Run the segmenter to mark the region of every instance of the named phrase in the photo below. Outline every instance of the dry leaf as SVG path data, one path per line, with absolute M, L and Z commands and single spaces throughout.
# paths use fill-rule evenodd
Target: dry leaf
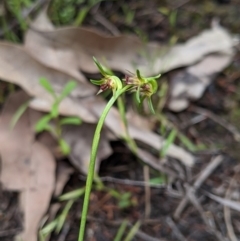
M 133 123 L 131 119 L 129 119 L 129 133 L 131 137 L 144 143 L 156 149 L 156 150 L 160 150 L 164 145 L 165 141 L 162 137 L 146 129 L 146 125 L 142 128 L 138 127 Z M 120 116 L 118 112 L 115 108 L 112 108 L 109 113 L 105 121 L 105 125 L 113 132 L 119 137 L 121 137 L 125 136 L 123 122 L 122 124 Z M 171 144 L 167 150 L 167 155 L 178 159 L 184 163 L 186 165 L 190 166 L 194 164 L 194 158 L 190 153 L 179 147 L 173 144 Z M 95 114 L 100 117 L 101 114 L 105 106 L 104 102 L 100 102 L 94 103 L 93 102 L 91 106 L 90 104 L 90 109 L 92 109 Z
M 180 71 L 172 77 L 171 82 L 171 87 L 170 100 L 168 104 L 168 109 L 175 111 L 181 111 L 186 108 L 187 108 L 189 104 L 189 100 L 195 100 L 200 98 L 208 85 L 209 85 L 216 75 L 229 65 L 231 63 L 233 56 L 233 51 L 227 54 L 213 54 L 206 56 L 203 60 L 196 64 L 189 67 L 184 70 Z
M 18 85 L 22 87 L 29 95 L 37 97 L 40 99 L 44 100 L 44 103 L 47 107 L 48 112 L 51 108 L 53 99 L 39 83 L 39 79 L 43 77 L 47 78 L 52 85 L 56 94 L 61 92 L 64 86 L 68 81 L 74 79 L 68 75 L 55 70 L 44 66 L 31 57 L 26 51 L 23 47 L 13 44 L 0 42 L 0 78 L 4 80 Z M 60 113 L 67 115 L 75 115 L 79 116 L 86 121 L 92 122 L 96 121 L 88 109 L 82 104 L 81 98 L 94 95 L 96 91 L 95 87 L 89 83 L 78 83 L 77 87 L 70 95 L 70 97 L 66 98 L 61 102 L 60 107 Z
M 12 94 L 5 106 L 0 118 L 0 151 L 2 159 L 2 167 L 0 180 L 4 189 L 19 191 L 21 204 L 24 216 L 24 232 L 20 235 L 23 241 L 33 241 L 37 240 L 37 233 L 39 222 L 48 207 L 54 187 L 55 177 L 55 162 L 50 152 L 42 145 L 36 142 L 34 144 L 34 134 L 31 127 L 31 112 L 35 112 L 32 110 L 27 110 L 17 123 L 13 130 L 11 130 L 9 125 L 13 116 L 21 104 L 25 103 L 29 98 L 24 92 L 17 92 Z
M 55 197 L 57 197 L 62 194 L 63 189 L 69 179 L 71 175 L 74 171 L 74 169 L 68 164 L 64 161 L 58 161 L 57 165 L 56 176 L 56 180 L 55 187 L 53 195 Z
M 0 70 L 0 76 L 1 78 L 17 84 L 24 88 L 29 94 L 35 97 L 30 106 L 35 109 L 49 112 L 51 109 L 52 100 L 46 92 L 38 83 L 39 77 L 44 76 L 50 80 L 57 93 L 61 90 L 63 86 L 71 77 L 68 75 L 56 70 L 58 68 L 64 72 L 67 66 L 69 70 L 76 65 L 62 64 L 65 60 L 58 65 L 53 66 L 55 69 L 47 67 L 43 65 L 30 56 L 26 50 L 20 46 L 1 43 L 0 48 L 0 64 L 2 67 Z M 79 83 L 79 87 L 72 93 L 70 97 L 64 99 L 60 106 L 60 114 L 67 115 L 80 116 L 85 122 L 96 123 L 106 103 L 99 97 L 93 96 L 94 87 L 88 83 Z M 99 40 L 98 43 L 102 43 L 104 39 L 108 39 L 110 45 L 109 46 L 104 42 L 104 46 L 96 46 L 101 51 L 106 51 L 116 59 L 110 63 L 119 62 L 119 58 L 129 66 L 127 55 L 122 56 L 123 49 L 119 44 L 123 44 L 124 48 L 128 46 L 134 51 L 134 48 L 143 47 L 142 43 L 134 37 L 134 39 L 123 36 L 119 38 L 107 38 L 83 29 L 78 30 L 86 34 L 90 34 L 90 38 L 86 38 L 81 35 L 81 39 L 84 43 L 81 48 L 88 52 L 89 62 L 90 72 L 93 65 L 92 54 L 89 55 L 89 51 L 95 49 L 94 45 L 92 46 L 95 37 Z M 70 28 L 71 35 L 68 34 L 63 38 L 57 38 L 61 41 L 68 38 L 72 41 L 71 36 L 77 41 L 71 42 L 71 45 L 50 46 L 52 50 L 50 51 L 48 46 L 43 42 L 40 45 L 45 48 L 37 55 L 44 57 L 41 62 L 49 66 L 48 59 L 55 55 L 58 48 L 63 48 L 62 52 L 69 51 L 74 52 L 74 54 L 78 53 L 74 46 L 79 44 L 75 35 L 79 33 L 75 28 Z M 148 130 L 144 132 L 141 128 L 136 128 L 133 122 L 130 126 L 130 131 L 133 135 L 133 137 L 142 141 L 157 149 L 161 148 L 164 142 L 161 137 Z M 112 132 L 119 137 L 124 134 L 120 118 L 116 110 L 109 113 L 117 113 L 109 116 L 106 122 L 106 126 L 110 128 Z M 192 155 L 180 148 L 173 145 L 168 150 L 168 155 L 173 156 L 181 160 L 188 165 L 192 165 L 193 161 Z M 59 31 L 65 33 L 64 31 L 68 29 L 49 32 L 53 35 Z M 84 64 L 74 58 L 75 64 Z M 46 51 L 51 52 L 51 56 L 45 55 Z M 133 56 L 139 61 L 139 54 Z M 36 51 L 41 47 L 36 45 Z M 42 38 L 42 41 L 47 41 L 46 38 Z M 20 68 L 23 66 L 29 66 L 26 68 Z M 57 59 L 61 60 L 60 55 Z M 53 44 L 54 40 L 49 42 Z M 117 52 L 112 50 L 113 47 Z M 148 62 L 145 57 L 143 59 Z M 146 51 L 146 45 L 144 47 Z
M 184 44 L 179 44 L 172 47 L 164 47 L 154 43 L 142 43 L 139 38 L 132 36 L 125 36 L 111 37 L 100 34 L 96 31 L 89 30 L 85 28 L 67 27 L 50 30 L 44 28 L 42 22 L 47 23 L 48 19 L 45 12 L 43 11 L 26 34 L 25 43 L 26 48 L 32 56 L 45 65 L 60 70 L 73 76 L 80 80 L 84 80 L 82 75 L 79 71 L 94 73 L 98 71 L 92 60 L 92 56 L 94 56 L 108 67 L 112 69 L 124 72 L 129 71 L 134 72 L 138 67 L 144 75 L 150 76 L 171 70 L 180 67 L 191 65 L 201 60 L 205 55 L 213 53 L 231 53 L 234 45 L 234 40 L 225 29 L 216 24 L 211 29 L 204 31 L 197 36 L 192 38 Z
M 32 155 L 30 158 L 30 163 L 32 175 L 29 181 L 29 186 L 25 190 L 21 192 L 20 197 L 21 206 L 24 214 L 24 232 L 20 235 L 20 240 L 29 241 L 33 241 L 38 240 L 37 236 L 38 232 L 39 224 L 43 216 L 46 212 L 48 208 L 54 188 L 55 180 L 55 161 L 51 153 L 46 147 L 39 143 L 35 142 L 32 147 Z M 15 173 L 16 177 L 18 175 Z
M 63 189 L 68 181 L 71 175 L 74 171 L 74 169 L 64 161 L 59 161 L 57 162 L 56 175 L 56 179 L 55 188 L 53 194 L 53 195 L 56 199 L 60 194 L 61 196 Z M 48 214 L 48 222 L 50 222 L 55 218 L 56 214 L 61 206 L 61 203 L 57 202 L 59 203 L 53 203 L 50 207 Z
M 84 28 L 74 28 L 74 27 L 54 29 L 45 12 L 45 11 L 39 15 L 26 35 L 25 42 L 25 46 L 31 55 L 43 64 L 70 74 L 80 81 L 84 81 L 85 79 L 80 71 L 91 72 L 98 72 L 92 60 L 92 56 L 96 57 L 107 66 L 112 69 L 124 72 L 128 71 L 135 72 L 136 68 L 140 69 L 143 74 L 150 75 L 166 72 L 179 67 L 191 65 L 199 61 L 196 65 L 192 66 L 174 77 L 170 91 L 170 100 L 168 106 L 172 111 L 180 111 L 187 107 L 189 103 L 189 99 L 197 99 L 201 97 L 206 87 L 215 75 L 228 65 L 232 59 L 233 53 L 234 40 L 225 29 L 217 24 L 213 24 L 212 29 L 204 31 L 184 44 L 179 44 L 170 48 L 161 46 L 153 43 L 143 44 L 138 38 L 131 36 L 125 36 L 111 37 L 100 34 L 96 31 L 89 30 Z M 212 54 L 206 57 L 204 56 Z
M 2 113 L 0 119 L 0 150 L 2 162 L 1 165 L 1 181 L 4 187 L 5 188 L 11 190 L 24 190 L 28 186 L 28 182 L 30 178 L 31 174 L 31 170 L 29 168 L 29 158 L 31 154 L 31 147 L 34 140 L 34 135 L 29 124 L 29 118 L 30 112 L 28 109 L 23 115 L 18 122 L 13 130 L 10 129 L 10 123 L 13 116 L 16 112 L 18 108 L 22 103 L 26 102 L 29 98 L 24 92 L 20 92 L 15 94 L 10 97 L 5 105 Z M 15 179 L 17 176 L 17 180 Z
M 88 167 L 90 158 L 92 141 L 95 131 L 96 125 L 90 124 L 85 124 L 85 123 L 79 126 L 68 126 L 63 129 L 63 137 L 71 148 L 70 159 L 73 165 L 79 170 L 85 174 L 89 173 L 88 172 Z M 105 130 L 103 128 L 101 135 L 101 137 L 98 149 L 96 161 L 95 170 L 98 171 L 100 165 L 100 161 L 108 157 L 112 152 L 108 139 L 107 139 Z

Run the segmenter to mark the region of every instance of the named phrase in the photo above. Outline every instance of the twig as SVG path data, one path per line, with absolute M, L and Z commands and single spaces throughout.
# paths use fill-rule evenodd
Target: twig
M 140 186 L 145 187 L 147 184 L 149 187 L 160 188 L 166 188 L 166 185 L 164 184 L 159 184 L 147 183 L 143 181 L 139 181 L 126 179 L 121 179 L 108 176 L 104 176 L 106 177 L 101 177 L 101 181 L 106 182 L 118 183 L 119 184 L 135 186 Z M 86 180 L 86 177 L 81 175 L 79 175 L 79 178 L 82 180 Z
M 104 223 L 108 225 L 114 226 L 118 226 L 122 224 L 123 220 L 111 221 L 109 221 L 93 217 L 89 216 L 88 215 L 87 220 L 101 223 Z M 167 241 L 164 239 L 155 238 L 147 234 L 142 231 L 138 230 L 136 233 L 136 236 L 140 238 L 145 241 Z M 132 224 L 129 222 L 126 224 L 130 227 L 132 227 Z M 144 219 L 143 222 L 144 224 Z
M 235 140 L 239 142 L 240 140 L 240 133 L 236 127 L 229 123 L 225 120 L 216 115 L 208 110 L 198 107 L 191 107 L 191 109 L 193 112 L 207 116 L 207 117 L 220 125 L 229 131 L 233 136 Z
M 138 156 L 144 163 L 157 170 L 161 172 L 165 173 L 174 178 L 178 178 L 183 180 L 186 178 L 178 173 L 175 173 L 175 172 L 168 168 L 163 166 L 156 157 L 151 154 L 150 153 L 143 150 L 139 148 L 138 147 L 137 152 Z
M 168 216 L 166 220 L 167 223 L 172 230 L 176 238 L 181 241 L 187 241 L 187 240 L 180 231 L 174 222 L 171 217 Z
M 145 190 L 145 218 L 149 218 L 151 211 L 151 190 L 148 183 L 149 183 L 149 166 L 145 165 L 143 167 L 144 181 L 147 185 L 146 184 L 144 188 Z
M 66 222 L 64 225 L 64 226 L 58 239 L 58 241 L 65 241 L 66 239 L 67 234 L 68 234 L 70 229 L 70 225 L 69 222 Z
M 194 192 L 198 189 L 209 176 L 222 162 L 223 160 L 223 156 L 217 156 L 212 160 L 200 174 L 197 179 L 194 183 L 193 186 Z M 183 198 L 177 208 L 174 213 L 174 218 L 177 219 L 179 218 L 182 212 L 188 203 L 189 199 L 188 194 L 187 196 Z
M 142 240 L 149 241 L 166 241 L 164 239 L 160 239 L 152 237 L 149 235 L 139 230 L 136 232 L 136 236 L 142 239 Z
M 234 230 L 232 224 L 231 217 L 231 213 L 230 208 L 225 205 L 224 206 L 224 217 L 227 229 L 228 235 L 231 241 L 238 241 L 238 240 L 234 232 Z M 226 192 L 225 198 L 228 199 L 232 198 L 231 197 L 231 192 L 233 187 L 235 183 L 235 178 L 236 172 L 233 178 L 232 178 L 228 188 Z
M 206 119 L 208 117 L 201 115 L 203 114 L 198 114 L 198 115 L 194 117 L 188 121 L 187 121 L 182 124 L 181 124 L 180 128 L 183 129 L 187 128 L 188 127 L 199 123 Z
M 115 26 L 109 21 L 101 14 L 95 9 L 97 8 L 93 8 L 91 11 L 92 14 L 96 21 L 100 23 L 102 25 L 111 33 L 115 36 L 119 36 L 121 33 L 116 26 Z
M 192 0 L 185 0 L 187 1 L 183 1 L 183 2 L 178 4 L 178 5 L 173 8 L 173 10 L 177 10 L 177 9 L 182 7 L 191 1 Z
M 35 2 L 31 5 L 31 7 L 27 9 L 24 9 L 21 14 L 22 19 L 25 19 L 33 12 L 39 7 L 44 5 L 45 3 L 49 1 L 50 0 L 39 0 Z M 1 37 L 7 32 L 5 31 L 9 31 L 11 30 L 19 24 L 20 23 L 16 20 L 14 21 L 8 26 L 7 30 L 0 30 L 0 37 Z
M 208 228 L 211 233 L 215 235 L 216 238 L 220 241 L 222 241 L 226 240 L 221 234 L 218 230 L 216 230 L 215 226 L 211 225 L 210 221 L 209 223 L 207 216 L 206 218 L 205 212 L 203 208 L 199 202 L 195 194 L 195 192 L 193 188 L 190 188 L 190 189 L 187 193 L 189 199 L 195 208 L 197 209 L 201 216 L 204 222 Z
M 6 237 L 15 235 L 23 230 L 20 228 L 15 228 L 17 229 L 12 229 L 0 231 L 0 237 Z
M 206 191 L 203 192 L 210 198 L 221 204 L 229 207 L 235 210 L 240 212 L 240 202 L 235 201 L 228 199 L 222 198 L 216 195 L 210 193 Z

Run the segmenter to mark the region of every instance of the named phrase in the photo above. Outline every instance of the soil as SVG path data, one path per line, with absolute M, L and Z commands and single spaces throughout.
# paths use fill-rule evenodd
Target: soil
M 146 218 L 145 213 L 146 204 L 144 185 L 125 184 L 124 180 L 129 180 L 143 181 L 143 165 L 128 149 L 122 141 L 111 142 L 113 154 L 107 159 L 102 162 L 100 169 L 100 177 L 113 177 L 112 181 L 105 184 L 123 194 L 130 192 L 129 205 L 124 208 L 107 192 L 96 190 L 92 191 L 86 234 L 86 241 L 112 241 L 124 219 L 128 220 L 129 224 L 125 235 L 137 221 L 141 220 L 140 230 L 132 240 L 137 241 L 159 240 L 172 241 L 180 240 L 195 241 L 207 241 L 224 240 L 223 237 L 228 237 L 228 230 L 226 224 L 226 214 L 222 205 L 209 197 L 206 192 L 213 193 L 224 198 L 233 178 L 238 185 L 233 185 L 232 190 L 234 198 L 239 201 L 239 166 L 240 162 L 239 144 L 228 130 L 209 118 L 198 123 L 185 125 L 190 120 L 197 116 L 196 108 L 200 107 L 209 111 L 219 118 L 227 121 L 239 129 L 239 112 L 240 100 L 239 96 L 240 84 L 240 54 L 238 53 L 233 62 L 224 72 L 217 76 L 215 80 L 207 89 L 201 99 L 193 103 L 186 111 L 179 113 L 173 113 L 164 109 L 164 114 L 189 138 L 196 144 L 202 143 L 208 148 L 194 153 L 197 161 L 193 168 L 187 168 L 171 158 L 165 165 L 177 173 L 183 174 L 184 178 L 173 178 L 150 168 L 150 178 L 160 176 L 168 180 L 160 187 L 151 187 L 150 202 L 151 212 Z M 125 1 L 104 1 L 93 8 L 84 21 L 84 26 L 96 27 L 108 34 L 112 34 L 107 27 L 94 18 L 96 12 L 105 17 L 116 28 L 122 33 L 139 35 L 144 41 L 156 41 L 168 44 L 175 35 L 179 42 L 183 42 L 206 28 L 210 27 L 213 18 L 218 18 L 223 26 L 233 33 L 238 34 L 240 19 L 240 1 L 234 0 L 202 1 L 198 0 L 186 1 L 143 1 Z M 17 208 L 17 193 L 0 192 L 0 241 L 9 241 L 21 230 L 22 217 Z M 51 236 L 50 241 L 76 241 L 78 236 L 82 198 L 76 201 L 71 209 L 61 232 Z M 174 215 L 175 211 L 182 199 L 187 196 L 187 192 L 201 172 L 205 170 L 209 163 L 218 155 L 224 157 L 222 162 L 195 192 L 196 203 L 192 198 L 177 219 Z M 83 186 L 85 182 L 80 174 L 75 172 L 65 187 L 64 193 Z M 240 212 L 231 210 L 231 223 L 236 236 L 240 241 Z M 173 11 L 177 11 L 177 18 L 175 23 L 158 11 L 161 6 Z M 129 16 L 134 13 L 133 21 L 126 20 L 127 11 Z M 85 7 L 86 2 L 77 7 Z M 113 180 L 122 180 L 121 184 Z M 62 203 L 61 213 L 65 203 Z M 178 144 L 182 144 L 177 139 Z

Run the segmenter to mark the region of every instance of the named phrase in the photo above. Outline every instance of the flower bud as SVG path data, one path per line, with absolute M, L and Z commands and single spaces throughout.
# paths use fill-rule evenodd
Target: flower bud
M 113 75 L 111 75 L 110 71 L 109 71 L 105 68 L 93 57 L 95 63 L 99 70 L 103 76 L 104 77 L 100 80 L 91 80 L 92 83 L 100 86 L 100 89 L 97 94 L 99 94 L 104 91 L 108 89 L 112 89 L 114 95 L 117 92 L 115 91 L 122 89 L 122 84 L 121 80 L 117 77 Z
M 132 86 L 131 90 L 136 92 L 136 98 L 139 103 L 140 103 L 146 98 L 147 98 L 149 106 L 149 107 L 154 114 L 154 110 L 152 105 L 151 96 L 155 93 L 156 93 L 158 85 L 157 84 L 156 78 L 158 78 L 161 76 L 159 75 L 152 77 L 147 77 L 149 78 L 142 77 L 139 70 L 137 70 L 135 76 L 126 76 L 124 80 L 127 86 L 128 85 L 132 85 Z

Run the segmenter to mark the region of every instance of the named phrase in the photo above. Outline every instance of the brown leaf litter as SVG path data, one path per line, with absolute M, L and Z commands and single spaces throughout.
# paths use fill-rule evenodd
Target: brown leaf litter
M 20 234 L 19 238 L 25 240 L 33 241 L 37 240 L 36 234 L 39 227 L 39 223 L 42 218 L 44 213 L 47 211 L 54 187 L 55 179 L 55 162 L 52 155 L 45 146 L 34 140 L 34 133 L 31 124 L 31 115 L 33 115 L 35 111 L 28 109 L 23 115 L 14 128 L 11 130 L 9 123 L 20 105 L 30 98 L 24 92 L 15 92 L 9 99 L 5 106 L 0 118 L 0 151 L 2 160 L 1 181 L 4 189 L 16 191 L 20 192 L 20 200 L 19 200 L 24 217 L 24 230 L 22 234 Z
M 0 42 L 0 78 L 11 83 L 18 85 L 33 98 L 30 104 L 31 109 L 26 111 L 12 131 L 9 126 L 12 117 L 20 105 L 30 98 L 22 92 L 17 92 L 11 95 L 5 106 L 0 118 L 0 151 L 2 160 L 1 181 L 3 188 L 20 192 L 20 200 L 21 208 L 24 214 L 24 230 L 20 237 L 27 241 L 37 240 L 37 232 L 40 221 L 47 209 L 54 190 L 57 196 L 60 192 L 71 174 L 71 170 L 59 174 L 59 181 L 55 181 L 55 171 L 56 165 L 53 155 L 48 148 L 35 139 L 33 127 L 40 114 L 34 110 L 49 112 L 51 108 L 53 99 L 39 84 L 40 77 L 45 77 L 50 81 L 56 93 L 60 93 L 63 87 L 71 79 L 78 81 L 78 86 L 60 105 L 60 114 L 68 116 L 79 116 L 86 123 L 78 127 L 66 127 L 63 133 L 64 137 L 71 147 L 70 161 L 81 171 L 86 174 L 87 170 L 94 127 L 106 103 L 101 97 L 95 96 L 96 90 L 87 80 L 82 72 L 96 73 L 97 69 L 92 60 L 92 55 L 111 69 L 123 72 L 130 71 L 134 73 L 137 67 L 147 76 L 165 72 L 180 67 L 193 65 L 183 70 L 183 75 L 189 77 L 191 85 L 177 76 L 172 82 L 173 86 L 170 94 L 171 98 L 169 108 L 173 110 L 180 110 L 188 106 L 188 99 L 198 99 L 212 79 L 212 77 L 228 65 L 232 59 L 234 42 L 232 36 L 223 28 L 217 25 L 182 44 L 171 47 L 167 46 L 161 46 L 156 43 L 142 43 L 137 37 L 127 36 L 109 37 L 90 29 L 69 27 L 56 29 L 49 21 L 44 10 L 26 33 L 24 46 L 4 42 Z M 97 170 L 102 159 L 107 157 L 111 152 L 108 141 L 107 129 L 120 138 L 125 135 L 124 128 L 117 110 L 113 107 L 106 120 L 106 133 L 103 133 L 98 159 Z M 152 132 L 150 127 L 142 127 L 134 123 L 134 118 L 129 118 L 129 133 L 133 138 L 146 144 L 157 150 L 161 149 L 165 141 L 161 136 Z M 178 159 L 188 166 L 192 166 L 194 162 L 193 155 L 172 143 L 167 151 L 167 155 Z M 139 154 L 143 161 L 159 170 L 164 170 L 151 155 L 139 149 Z M 58 206 L 52 212 L 54 217 Z M 208 65 L 209 61 L 215 65 Z

